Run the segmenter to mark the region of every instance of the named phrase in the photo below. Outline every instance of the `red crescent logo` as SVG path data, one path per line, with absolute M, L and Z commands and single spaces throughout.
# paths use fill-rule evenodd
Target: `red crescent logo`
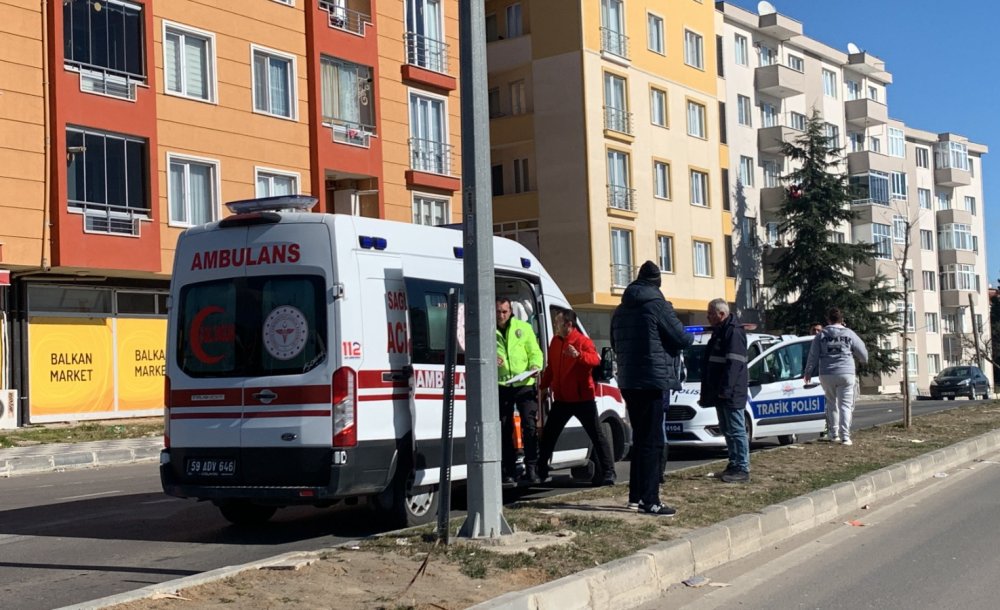
M 224 309 L 218 306 L 207 306 L 199 311 L 194 317 L 191 323 L 190 329 L 191 341 L 191 352 L 202 362 L 208 364 L 215 364 L 222 360 L 223 355 L 215 356 L 211 356 L 205 352 L 201 342 L 201 328 L 206 318 L 210 315 L 220 313 L 224 313 Z

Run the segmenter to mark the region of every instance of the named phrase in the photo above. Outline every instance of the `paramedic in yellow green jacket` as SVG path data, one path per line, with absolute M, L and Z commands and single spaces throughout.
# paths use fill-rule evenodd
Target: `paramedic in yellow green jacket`
M 543 355 L 531 325 L 512 316 L 512 306 L 510 300 L 502 297 L 496 299 L 497 340 L 499 395 L 499 410 L 501 421 L 502 474 L 504 487 L 516 486 L 516 450 L 514 444 L 514 407 L 519 411 L 524 451 L 524 462 L 525 470 L 521 480 L 527 484 L 536 484 L 540 482 L 537 471 L 538 445 L 536 425 L 538 406 L 535 375 L 515 381 L 511 380 L 528 371 L 540 371 L 543 366 Z

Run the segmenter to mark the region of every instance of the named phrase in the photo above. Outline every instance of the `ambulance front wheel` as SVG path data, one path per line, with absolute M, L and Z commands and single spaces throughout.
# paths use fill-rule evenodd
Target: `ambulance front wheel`
M 266 522 L 275 514 L 277 507 L 260 505 L 245 501 L 234 501 L 223 502 L 217 505 L 224 518 L 234 525 L 244 527 L 258 526 Z

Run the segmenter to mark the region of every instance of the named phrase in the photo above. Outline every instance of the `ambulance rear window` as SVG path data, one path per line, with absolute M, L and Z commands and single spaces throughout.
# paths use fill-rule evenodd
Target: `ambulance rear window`
M 178 346 L 177 355 L 179 368 L 192 377 L 234 377 L 299 374 L 316 367 L 325 360 L 327 328 L 325 301 L 325 283 L 322 276 L 270 276 L 226 279 L 195 284 L 184 287 L 179 295 L 177 333 Z

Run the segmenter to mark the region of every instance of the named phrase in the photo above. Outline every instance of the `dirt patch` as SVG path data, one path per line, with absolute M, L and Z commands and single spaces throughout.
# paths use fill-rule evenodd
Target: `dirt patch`
M 543 501 L 521 502 L 505 508 L 504 515 L 518 530 L 543 535 L 568 530 L 576 533 L 571 544 L 500 554 L 478 544 L 458 543 L 446 548 L 429 541 L 429 529 L 367 539 L 355 548 L 329 550 L 319 561 L 298 571 L 253 570 L 222 581 L 180 591 L 181 599 L 143 600 L 115 607 L 120 609 L 245 608 L 336 608 L 341 610 L 460 609 L 514 590 L 520 590 L 623 557 L 662 540 L 819 489 L 983 433 L 1000 426 L 1000 406 L 995 401 L 918 417 L 909 431 L 896 424 L 856 432 L 853 447 L 814 442 L 757 452 L 752 457 L 752 479 L 749 484 L 725 485 L 710 474 L 719 467 L 704 466 L 671 474 L 660 491 L 665 502 L 678 508 L 678 515 L 671 520 L 626 510 L 627 489 L 624 485 L 588 490 Z

